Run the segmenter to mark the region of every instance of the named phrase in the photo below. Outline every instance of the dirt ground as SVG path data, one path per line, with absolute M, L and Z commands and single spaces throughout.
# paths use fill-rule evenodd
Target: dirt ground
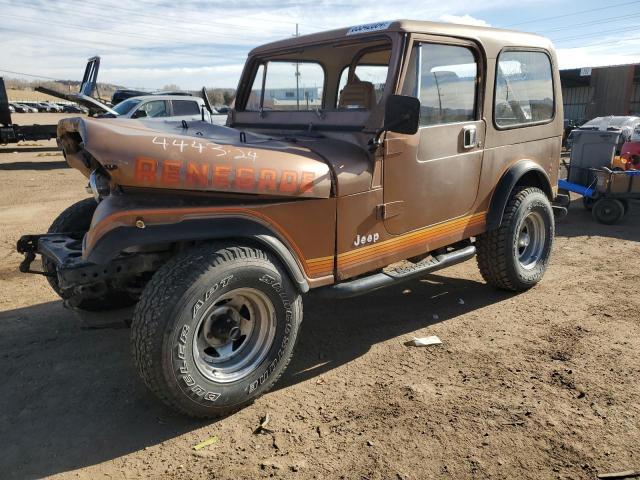
M 103 478 L 235 479 L 240 478 L 342 478 L 353 479 L 492 478 L 501 479 L 594 478 L 600 473 L 640 468 L 640 298 L 640 203 L 618 226 L 601 226 L 575 201 L 567 218 L 559 221 L 551 266 L 543 282 L 527 293 L 514 295 L 496 291 L 484 284 L 473 260 L 408 284 L 352 300 L 325 303 L 309 294 L 305 300 L 305 317 L 296 356 L 275 389 L 239 413 L 216 422 L 194 421 L 175 415 L 160 405 L 137 379 L 129 353 L 128 311 L 80 316 L 64 308 L 42 276 L 20 274 L 14 244 L 21 234 L 44 232 L 56 215 L 68 205 L 86 196 L 83 176 L 66 167 L 58 152 L 7 149 L 0 152 L 0 477 L 6 479 L 45 477 L 90 479 Z M 423 335 L 439 335 L 444 345 L 424 348 L 406 347 L 403 342 Z M 271 434 L 253 434 L 264 414 L 269 414 Z M 192 447 L 214 436 L 219 441 L 197 452 Z

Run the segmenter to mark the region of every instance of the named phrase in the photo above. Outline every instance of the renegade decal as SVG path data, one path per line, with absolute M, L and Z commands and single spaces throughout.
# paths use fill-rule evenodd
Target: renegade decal
M 379 22 L 354 26 L 349 29 L 346 34 L 348 36 L 356 34 L 371 32 L 384 30 L 388 29 L 392 22 Z
M 267 193 L 313 193 L 314 181 L 316 176 L 315 172 L 301 172 L 290 170 L 277 171 L 273 169 L 241 166 L 235 166 L 231 164 L 217 164 L 201 163 L 179 160 L 158 160 L 153 157 L 136 157 L 134 175 L 136 180 L 143 183 L 158 184 L 166 186 L 203 187 L 211 186 L 215 188 L 240 190 Z M 255 152 L 243 152 L 244 157 L 235 157 L 235 159 L 244 158 L 255 159 Z

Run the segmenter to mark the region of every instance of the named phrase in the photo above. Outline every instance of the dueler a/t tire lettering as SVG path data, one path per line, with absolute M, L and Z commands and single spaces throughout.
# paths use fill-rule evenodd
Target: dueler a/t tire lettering
M 302 300 L 280 263 L 269 253 L 250 246 L 231 246 L 206 244 L 177 255 L 157 271 L 146 287 L 135 310 L 132 326 L 132 346 L 135 363 L 144 382 L 157 397 L 172 409 L 191 416 L 209 418 L 227 415 L 248 404 L 271 388 L 285 369 L 291 358 L 302 318 Z M 209 331 L 203 331 L 218 310 L 234 303 L 234 292 L 249 292 L 266 305 L 265 310 L 269 312 L 262 340 L 264 347 L 254 366 L 246 369 L 239 379 L 215 381 L 216 370 L 203 360 L 199 344 Z M 251 321 L 258 322 L 255 311 Z M 256 351 L 261 348 L 256 340 Z

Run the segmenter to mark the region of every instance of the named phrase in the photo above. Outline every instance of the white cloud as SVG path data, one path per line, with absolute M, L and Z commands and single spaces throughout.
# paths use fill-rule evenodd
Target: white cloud
M 0 7 L 5 14 L 0 31 L 3 36 L 3 47 L 0 51 L 0 69 L 22 72 L 64 79 L 80 79 L 87 58 L 98 54 L 102 57 L 99 79 L 124 86 L 154 89 L 173 82 L 183 88 L 196 89 L 204 85 L 215 87 L 235 87 L 243 64 L 249 51 L 260 44 L 292 36 L 298 22 L 301 34 L 389 19 L 390 13 L 395 17 L 423 20 L 439 20 L 477 25 L 488 25 L 481 18 L 491 12 L 504 12 L 513 8 L 512 0 L 486 0 L 470 5 L 468 0 L 407 0 L 390 8 L 385 2 L 362 4 L 361 0 L 262 0 L 258 2 L 231 2 L 227 0 L 184 0 L 178 3 L 167 0 L 141 0 L 125 3 L 120 0 L 0 0 Z M 539 4 L 540 0 L 520 0 L 520 5 Z M 95 12 L 116 12 L 116 15 L 102 15 Z
M 620 37 L 608 37 L 602 39 L 599 44 L 592 44 L 574 48 L 557 48 L 558 61 L 560 69 L 566 69 L 586 67 L 592 67 L 636 63 L 640 63 L 640 38 L 635 38 L 628 40 L 621 39 Z
M 439 17 L 440 21 L 451 23 L 470 25 L 477 26 L 489 27 L 491 25 L 484 20 L 474 17 L 468 14 L 462 15 L 444 14 Z

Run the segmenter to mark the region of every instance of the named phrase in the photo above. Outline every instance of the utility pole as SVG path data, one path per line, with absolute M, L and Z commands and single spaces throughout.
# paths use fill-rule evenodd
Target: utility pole
M 296 95 L 297 109 L 299 112 L 300 108 L 300 104 L 299 85 L 299 78 L 300 74 L 299 69 L 299 64 L 300 63 L 296 62 L 296 74 L 295 72 L 296 80 Z M 296 25 L 296 29 L 295 36 L 298 37 L 299 35 L 299 27 L 297 22 Z

